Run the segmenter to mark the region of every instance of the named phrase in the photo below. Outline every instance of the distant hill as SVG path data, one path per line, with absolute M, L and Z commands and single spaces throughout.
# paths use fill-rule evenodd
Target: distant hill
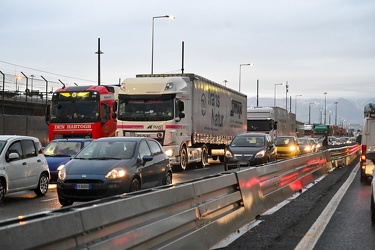
M 363 125 L 363 110 L 365 105 L 371 102 L 375 102 L 375 99 L 349 99 L 343 98 L 333 99 L 327 98 L 326 103 L 327 114 L 326 117 L 326 123 L 335 124 L 336 118 L 336 106 L 335 102 L 337 102 L 337 124 L 347 126 L 361 130 Z M 295 103 L 295 99 L 292 97 L 291 113 L 296 113 L 297 120 L 301 122 L 308 123 L 309 119 L 309 106 L 311 106 L 310 119 L 310 123 L 324 123 L 324 113 L 325 101 L 323 98 L 317 99 L 305 99 L 301 97 L 297 97 L 297 114 L 295 111 L 296 106 Z M 274 98 L 259 98 L 258 102 L 260 106 L 274 106 Z M 286 107 L 286 103 L 285 99 L 276 99 L 276 106 L 284 108 Z M 248 98 L 248 107 L 253 106 L 257 106 L 257 101 L 255 97 Z M 288 99 L 288 111 L 290 111 L 290 99 Z

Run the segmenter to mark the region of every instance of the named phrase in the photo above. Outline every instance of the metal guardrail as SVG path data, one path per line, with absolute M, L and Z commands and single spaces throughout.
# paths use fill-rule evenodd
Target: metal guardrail
M 10 219 L 0 223 L 0 249 L 209 249 L 235 231 L 254 220 L 256 217 L 302 189 L 307 185 L 328 172 L 333 166 L 332 162 L 339 158 L 353 160 L 355 156 L 343 155 L 343 149 L 325 151 L 292 159 L 277 162 L 258 167 L 240 169 L 179 184 L 111 197 L 78 205 L 30 215 L 23 218 Z M 344 151 L 357 154 L 359 147 Z

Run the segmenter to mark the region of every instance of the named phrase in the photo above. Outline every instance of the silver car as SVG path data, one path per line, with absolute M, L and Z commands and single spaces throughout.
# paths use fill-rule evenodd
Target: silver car
M 5 194 L 26 190 L 34 190 L 37 196 L 41 196 L 47 194 L 50 175 L 48 165 L 46 159 L 42 153 L 41 144 L 38 138 L 28 136 L 6 135 L 0 135 L 0 202 L 4 200 Z

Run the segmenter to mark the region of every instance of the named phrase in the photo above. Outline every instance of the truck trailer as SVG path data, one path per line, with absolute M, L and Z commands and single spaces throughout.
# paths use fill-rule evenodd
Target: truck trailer
M 360 162 L 361 178 L 360 176 L 361 183 L 367 180 L 370 182 L 373 176 L 374 167 L 375 161 L 375 103 L 368 103 L 364 108 L 364 123 L 361 141 L 361 146 L 362 148 Z
M 159 141 L 170 158 L 171 165 L 184 171 L 189 164 L 198 164 L 201 168 L 207 165 L 209 157 L 223 161 L 226 148 L 235 135 L 246 132 L 246 113 L 247 97 L 243 94 L 195 74 L 146 74 L 138 75 L 134 78 L 125 79 L 120 86 L 116 136 L 144 136 L 153 138 Z

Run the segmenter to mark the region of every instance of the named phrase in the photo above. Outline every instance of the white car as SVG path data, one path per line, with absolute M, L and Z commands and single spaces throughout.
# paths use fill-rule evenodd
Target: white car
M 41 196 L 47 194 L 50 176 L 48 164 L 42 152 L 41 144 L 38 138 L 28 136 L 6 135 L 0 135 L 0 202 L 4 200 L 4 196 L 8 193 L 12 193 L 25 190 L 34 190 L 37 196 Z

